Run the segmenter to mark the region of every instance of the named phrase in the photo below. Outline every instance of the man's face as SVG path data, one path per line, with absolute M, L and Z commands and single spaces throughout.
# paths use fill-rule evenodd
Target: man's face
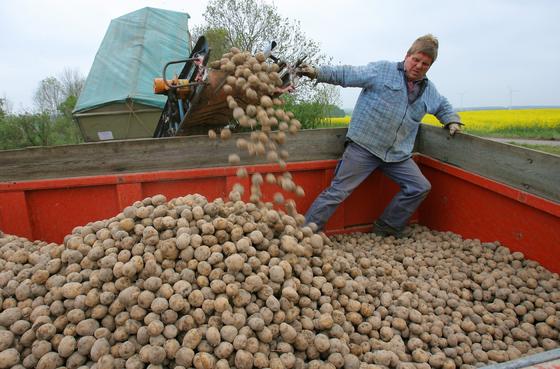
M 404 66 L 407 79 L 413 81 L 419 80 L 424 78 L 432 63 L 432 58 L 422 52 L 418 52 L 413 54 L 408 55 L 405 57 Z

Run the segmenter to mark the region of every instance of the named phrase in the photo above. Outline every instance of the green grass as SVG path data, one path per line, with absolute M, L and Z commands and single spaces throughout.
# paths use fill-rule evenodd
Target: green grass
M 484 137 L 507 138 L 537 139 L 542 140 L 560 140 L 560 128 L 527 127 L 523 127 L 477 130 L 467 126 L 464 130 L 464 132 L 472 135 Z M 322 123 L 317 126 L 317 128 L 343 128 L 349 125 L 346 123 Z
M 523 144 L 514 142 L 507 142 L 510 144 L 535 150 L 544 152 L 560 156 L 560 146 L 546 145 L 545 145 Z
M 317 125 L 317 128 L 347 128 L 349 124 L 345 123 L 321 123 Z
M 484 137 L 509 138 L 535 139 L 546 140 L 560 140 L 560 129 L 550 128 L 552 129 L 538 128 L 513 128 L 507 129 L 485 130 L 475 130 L 466 128 L 464 132 L 474 135 Z

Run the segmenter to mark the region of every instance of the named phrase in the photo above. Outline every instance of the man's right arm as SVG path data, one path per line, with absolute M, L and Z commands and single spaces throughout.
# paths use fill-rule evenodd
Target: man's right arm
M 350 66 L 346 65 L 342 66 L 322 66 L 313 68 L 317 81 L 337 85 L 344 87 L 359 87 L 363 88 L 372 87 L 375 79 L 378 73 L 378 69 L 376 63 L 371 63 L 364 66 Z

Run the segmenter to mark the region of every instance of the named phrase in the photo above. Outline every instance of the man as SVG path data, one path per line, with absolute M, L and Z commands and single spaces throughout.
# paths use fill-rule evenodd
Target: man
M 380 169 L 400 186 L 400 190 L 374 224 L 373 232 L 384 237 L 392 235 L 398 238 L 408 236 L 405 227 L 411 216 L 428 194 L 431 186 L 411 157 L 412 150 L 421 120 L 428 113 L 435 115 L 451 135 L 460 130 L 462 123 L 447 99 L 439 94 L 434 85 L 425 75 L 438 56 L 438 40 L 429 33 L 415 40 L 407 53 L 403 62 L 378 61 L 363 66 L 313 67 L 306 64 L 299 69 L 298 74 L 322 82 L 348 87 L 361 87 L 362 91 L 357 101 L 347 133 L 345 151 L 335 170 L 335 176 L 329 187 L 318 196 L 306 214 L 306 221 L 317 225 L 318 231 L 323 228 L 340 203 L 349 196 L 354 189 L 376 169 Z

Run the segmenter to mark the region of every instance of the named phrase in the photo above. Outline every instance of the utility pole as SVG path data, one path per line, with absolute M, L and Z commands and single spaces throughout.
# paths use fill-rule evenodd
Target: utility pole
M 519 90 L 513 90 L 511 86 L 508 86 L 509 96 L 509 103 L 508 110 L 511 110 L 513 105 L 513 94 L 519 92 Z
M 464 106 L 463 105 L 463 101 L 465 93 L 466 92 L 461 92 L 459 93 L 460 101 L 460 110 L 463 110 Z

